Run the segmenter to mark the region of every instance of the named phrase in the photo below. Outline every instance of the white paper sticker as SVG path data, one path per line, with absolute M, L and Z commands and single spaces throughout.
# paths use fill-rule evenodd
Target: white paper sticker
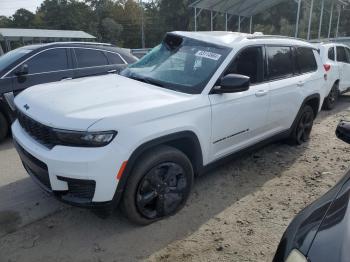
M 219 54 L 207 51 L 199 51 L 195 54 L 197 57 L 201 57 L 214 60 L 216 61 L 220 59 L 221 57 L 221 55 Z

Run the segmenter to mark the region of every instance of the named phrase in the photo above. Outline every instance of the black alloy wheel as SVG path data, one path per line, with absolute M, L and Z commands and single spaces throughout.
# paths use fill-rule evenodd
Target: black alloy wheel
M 305 110 L 302 114 L 296 129 L 296 143 L 300 145 L 308 141 L 310 137 L 311 132 L 313 125 L 314 118 L 314 114 L 312 110 Z
M 335 107 L 339 97 L 339 92 L 338 85 L 339 84 L 335 83 L 332 88 L 328 96 L 325 98 L 323 106 L 323 109 L 327 110 L 331 110 Z
M 138 210 L 142 216 L 148 219 L 156 219 L 172 215 L 184 201 L 187 194 L 189 183 L 182 167 L 175 163 L 171 162 L 168 162 L 157 165 L 148 172 L 140 183 L 137 191 L 136 202 Z
M 144 153 L 137 159 L 127 180 L 124 191 L 122 200 L 121 207 L 125 214 L 131 222 L 140 225 L 147 225 L 167 217 L 174 215 L 185 206 L 187 200 L 190 194 L 194 180 L 194 173 L 192 164 L 188 157 L 181 151 L 173 147 L 165 145 L 162 145 L 151 149 Z

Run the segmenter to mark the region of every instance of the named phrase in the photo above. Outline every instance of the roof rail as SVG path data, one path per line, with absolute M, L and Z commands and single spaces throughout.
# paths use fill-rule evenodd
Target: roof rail
M 45 44 L 49 45 L 58 44 L 76 44 L 91 45 L 95 45 L 108 46 L 112 46 L 112 44 L 108 43 L 92 42 L 71 41 L 67 41 L 65 42 L 58 42 L 42 43 Z
M 247 39 L 267 39 L 272 38 L 285 39 L 289 39 L 298 40 L 306 42 L 306 40 L 304 39 L 292 37 L 279 35 L 255 35 L 253 34 L 249 36 L 248 35 Z

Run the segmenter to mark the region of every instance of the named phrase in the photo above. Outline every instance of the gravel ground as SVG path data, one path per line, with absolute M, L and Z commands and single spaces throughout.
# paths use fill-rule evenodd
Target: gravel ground
M 342 96 L 337 108 L 330 112 L 322 112 L 317 118 L 309 144 L 297 147 L 292 147 L 282 143 L 273 144 L 258 151 L 235 160 L 220 167 L 197 179 L 192 195 L 185 208 L 175 216 L 146 227 L 137 227 L 130 224 L 117 212 L 110 218 L 103 220 L 96 217 L 89 211 L 59 205 L 51 198 L 52 205 L 58 205 L 57 209 L 26 224 L 22 224 L 0 235 L 0 262 L 24 261 L 28 262 L 55 261 L 169 261 L 271 261 L 279 241 L 285 229 L 293 217 L 304 207 L 323 194 L 341 178 L 349 166 L 350 156 L 350 146 L 336 139 L 334 132 L 339 120 L 350 118 L 350 96 Z M 10 207 L 3 211 L 0 204 L 0 227 L 7 227 L 12 219 L 5 219 L 4 214 L 11 214 Z M 0 171 L 2 165 L 9 166 L 0 159 Z M 42 209 L 48 209 L 46 200 Z M 36 205 L 31 198 L 28 204 Z M 4 187 L 0 187 L 0 196 Z

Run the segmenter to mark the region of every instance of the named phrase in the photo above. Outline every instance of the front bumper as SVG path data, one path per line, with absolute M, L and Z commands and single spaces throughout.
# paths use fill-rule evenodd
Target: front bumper
M 75 206 L 88 207 L 99 207 L 110 206 L 118 199 L 121 192 L 117 192 L 118 181 L 116 177 L 124 158 L 122 154 L 113 142 L 108 146 L 100 148 L 81 148 L 60 146 L 56 146 L 50 150 L 37 142 L 25 132 L 16 120 L 12 126 L 14 143 L 25 168 L 30 176 L 46 191 L 54 194 L 60 200 Z

